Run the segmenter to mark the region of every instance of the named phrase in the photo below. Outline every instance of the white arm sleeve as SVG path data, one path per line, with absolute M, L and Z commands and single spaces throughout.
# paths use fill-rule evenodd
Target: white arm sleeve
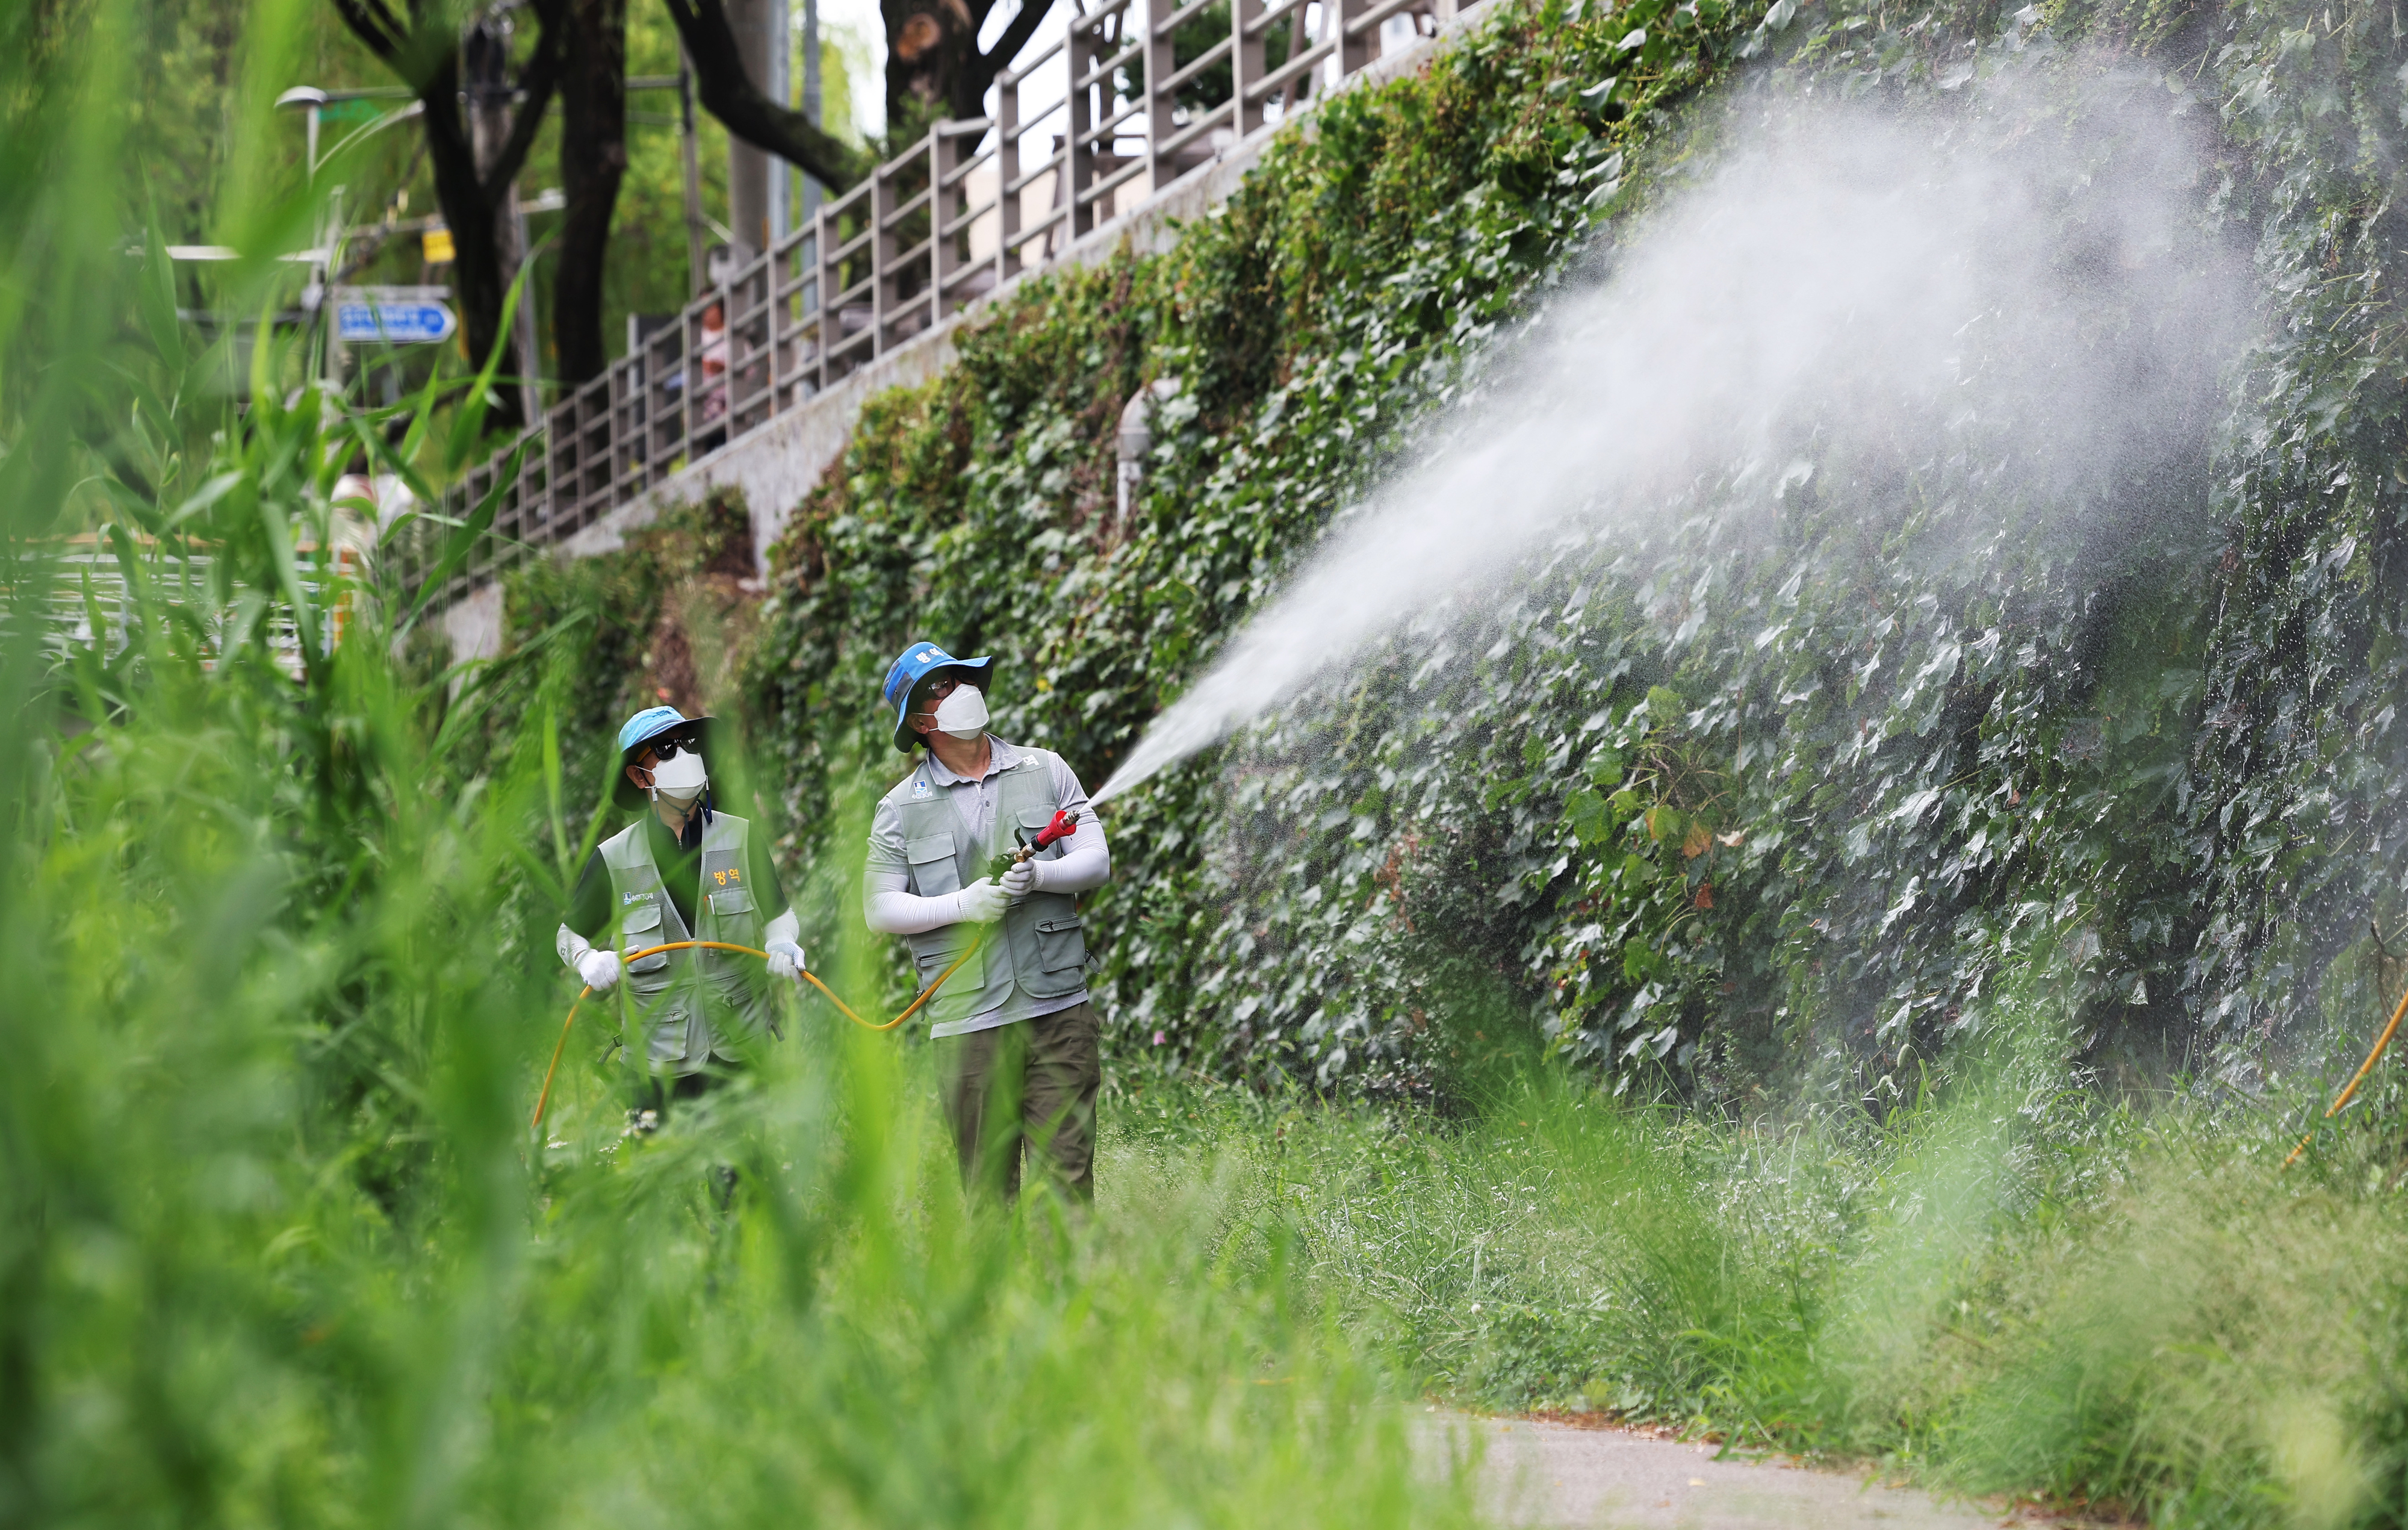
M 958 893 L 924 898 L 905 891 L 907 873 L 872 871 L 865 873 L 865 918 L 871 931 L 893 934 L 919 933 L 962 921 Z
M 1049 757 L 1052 782 L 1058 808 L 1072 815 L 1077 827 L 1057 859 L 1035 861 L 1034 889 L 1061 894 L 1074 894 L 1096 888 L 1110 879 L 1111 861 L 1103 826 L 1083 787 L 1067 763 L 1057 755 Z
M 1082 815 L 1077 830 L 1065 844 L 1064 852 L 1057 859 L 1034 861 L 1034 889 L 1070 895 L 1092 889 L 1110 880 L 1111 868 L 1110 856 L 1101 824 L 1090 807 Z
M 578 971 L 580 960 L 594 948 L 590 943 L 563 923 L 559 927 L 556 936 L 556 951 L 565 964 L 573 972 Z
M 791 907 L 765 927 L 764 937 L 765 949 L 782 940 L 799 945 L 799 918 Z

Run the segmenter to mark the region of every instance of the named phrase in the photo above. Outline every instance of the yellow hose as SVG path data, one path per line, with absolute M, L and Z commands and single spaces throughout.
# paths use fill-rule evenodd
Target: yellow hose
M 961 956 L 895 1018 L 880 1025 L 866 1020 L 813 974 L 805 969 L 800 974 L 825 995 L 848 1019 L 870 1031 L 882 1032 L 896 1028 L 918 1010 L 978 950 L 984 930 L 980 929 Z M 578 1009 L 594 989 L 589 986 L 582 989 L 565 1018 L 530 1126 L 538 1130 L 547 1111 L 550 1091 Z M 685 948 L 720 949 L 767 958 L 767 952 L 745 945 L 714 941 L 686 940 L 667 943 L 628 953 L 622 960 L 628 963 L 657 953 Z
M 2359 1069 L 2326 1112 L 2323 1119 L 2329 1119 L 2347 1104 L 2387 1046 L 2400 1028 L 2404 1015 L 2408 1015 L 2408 992 L 2403 992 L 2402 998 Z M 2287 1168 L 2300 1156 L 2315 1134 L 2313 1128 L 2285 1160 L 2283 1167 Z

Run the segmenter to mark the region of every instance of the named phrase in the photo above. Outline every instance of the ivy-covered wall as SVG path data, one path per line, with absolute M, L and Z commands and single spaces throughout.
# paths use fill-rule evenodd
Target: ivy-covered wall
M 1834 1061 L 1876 1096 L 2009 995 L 2040 991 L 2093 1057 L 2250 1074 L 2361 1018 L 2401 886 L 2393 727 L 2401 693 L 2400 325 L 2393 295 L 2403 46 L 2387 14 L 2364 6 L 2008 6 L 1558 4 L 1508 6 L 1423 75 L 1331 101 L 1170 253 L 1036 280 L 963 339 L 953 371 L 871 402 L 845 455 L 791 522 L 743 682 L 757 771 L 779 782 L 787 847 L 821 925 L 858 917 L 843 890 L 863 800 L 899 774 L 876 688 L 892 653 L 916 636 L 1003 657 L 997 730 L 1061 750 L 1094 787 L 1363 485 L 1432 438 L 1488 353 L 1713 143 L 1722 106 L 1754 92 L 1885 100 L 1950 133 L 1978 113 L 1964 84 L 2000 71 L 2196 121 L 2212 143 L 2209 182 L 2190 189 L 2199 239 L 2246 251 L 2264 296 L 2264 338 L 2171 452 L 2084 490 L 2046 540 L 1996 536 L 2049 484 L 2040 442 L 2029 473 L 1828 458 L 1785 494 L 1770 536 L 1720 537 L 1766 490 L 1708 482 L 1677 530 L 1534 562 L 1513 600 L 1440 633 L 1400 635 L 1348 680 L 1112 804 L 1116 879 L 1091 905 L 1114 1046 L 1240 1076 L 1276 1071 L 1380 1092 L 1442 1089 L 1451 1015 L 1471 1001 L 1534 1012 L 1567 1054 L 1632 1083 L 1734 1095 L 1783 1069 Z M 1127 397 L 1167 379 L 1147 482 L 1125 524 L 1114 516 L 1112 427 Z

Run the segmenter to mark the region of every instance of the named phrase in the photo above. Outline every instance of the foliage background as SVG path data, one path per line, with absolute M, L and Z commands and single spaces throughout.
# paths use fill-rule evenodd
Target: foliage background
M 892 651 L 913 636 L 1005 657 L 1000 730 L 1065 752 L 1091 786 L 1368 483 L 1437 439 L 1450 399 L 1701 156 L 1732 109 L 1683 113 L 1696 87 L 1760 52 L 1742 89 L 1884 98 L 1944 133 L 1979 127 L 1947 85 L 2003 70 L 2073 93 L 2104 79 L 2210 133 L 2214 182 L 2194 189 L 2199 238 L 2253 248 L 2265 334 L 2175 458 L 2057 511 L 2077 531 L 1936 571 L 1923 550 L 2008 514 L 2015 490 L 1936 480 L 1903 497 L 1835 463 L 1799 492 L 1770 546 L 1711 535 L 1747 506 L 1708 494 L 1689 534 L 1529 570 L 1533 599 L 1443 633 L 1405 634 L 1346 684 L 1115 806 L 1116 881 L 1094 900 L 1117 1045 L 1236 1077 L 1281 1074 L 1426 1093 L 1445 1074 L 1418 992 L 1469 977 L 1535 1017 L 1565 1053 L 1655 1086 L 1737 1094 L 1784 1071 L 1835 1069 L 1875 1095 L 1910 1086 L 1919 1058 L 1984 1021 L 2000 973 L 2048 953 L 2088 1061 L 2257 1080 L 2363 1019 L 2388 969 L 2369 924 L 2397 917 L 2393 723 L 2403 679 L 2384 573 L 2397 555 L 2397 333 L 2384 241 L 2398 88 L 2380 20 L 2273 5 L 2018 12 L 1827 3 L 1755 14 L 1705 6 L 1526 5 L 1497 14 L 1416 78 L 1340 95 L 1167 255 L 1039 278 L 960 338 L 960 364 L 925 385 L 873 399 L 844 457 L 789 523 L 743 695 L 799 864 L 849 857 L 829 808 L 896 771 L 868 699 Z M 1125 526 L 1113 520 L 1111 426 L 1125 397 L 1171 378 L 1142 498 Z M 819 927 L 849 916 L 842 875 L 827 875 Z
M 509 660 L 459 675 L 386 662 L 409 612 L 305 569 L 363 419 L 266 387 L 239 417 L 207 388 L 165 267 L 124 261 L 123 111 L 139 7 L 110 0 L 80 36 L 0 10 L 0 565 L 7 873 L 0 889 L 0 1515 L 31 1523 L 753 1523 L 803 1503 L 831 1523 L 1468 1523 L 1469 1487 L 1418 1477 L 1398 1405 L 1425 1387 L 1477 1401 L 1571 1403 L 2208 1524 L 2408 1523 L 2397 1074 L 2293 1173 L 2275 1173 L 2302 1090 L 2139 1111 L 2069 1055 L 2140 1060 L 2278 1019 L 2284 1051 L 2352 1017 L 2358 921 L 2389 914 L 2396 341 L 2388 259 L 2398 44 L 2372 10 L 2071 11 L 2059 22 L 2215 80 L 2219 164 L 2202 215 L 2253 250 L 2270 291 L 2268 339 L 2197 460 L 2219 540 L 2140 548 L 2130 566 L 2001 562 L 1942 581 L 1884 548 L 1782 606 L 1784 544 L 1730 570 L 1685 643 L 1632 583 L 1505 651 L 1426 686 L 1411 633 L 1359 677 L 1116 813 L 1127 877 L 1110 899 L 1123 1042 L 1245 1077 L 1443 1091 L 1456 1116 L 1312 1107 L 1276 1090 L 1194 1090 L 1126 1066 L 1109 1119 L 1102 1236 L 1032 1214 L 983 1226 L 955 1198 L 922 1053 L 829 1031 L 814 1007 L 741 1087 L 653 1139 L 624 1138 L 623 1080 L 574 1052 L 544 1137 L 523 1130 L 566 982 L 547 952 L 559 896 L 593 839 L 603 729 L 650 685 L 747 696 L 759 752 L 802 786 L 785 821 L 821 926 L 814 964 L 849 991 L 892 961 L 849 911 L 861 793 L 894 767 L 861 696 L 902 632 L 983 640 L 1037 677 L 1009 726 L 1058 742 L 1094 776 L 1445 391 L 1479 382 L 1461 347 L 1541 304 L 1615 174 L 1670 176 L 1699 128 L 1633 111 L 1594 131 L 1574 87 L 1629 35 L 1619 19 L 1510 16 L 1439 77 L 1336 109 L 1237 206 L 1170 259 L 1033 287 L 940 388 L 890 401 L 811 508 L 766 612 L 724 564 L 735 506 L 698 506 L 623 559 L 530 573 Z M 2042 54 L 2029 18 L 1808 8 L 1765 37 L 1811 89 L 1920 92 L 1934 64 Z M 1744 1102 L 1751 1070 L 1864 1063 L 1853 1090 L 1811 1090 L 1753 1119 L 1601 1101 L 1593 1076 L 1515 1063 L 1534 1008 L 1592 1065 Z M 24 613 L 59 591 L 57 527 L 97 503 L 134 619 L 62 649 Z M 1127 385 L 1183 380 L 1140 525 L 1102 523 L 1103 431 Z M 1768 718 L 1811 655 L 1744 609 L 1753 590 L 1833 654 L 1875 634 L 1910 657 Z M 1907 1008 L 1907 1036 L 1989 1020 L 1927 1074 L 1880 1032 L 1901 977 L 1981 1003 Z M 1896 512 L 1828 468 L 1799 535 Z M 1624 1061 L 1621 1019 L 1652 982 L 1674 1036 Z M 1911 879 L 1971 859 L 1961 906 L 1899 905 Z M 1700 58 L 1748 50 L 1752 24 L 1698 18 Z M 1455 179 L 1383 178 L 1377 145 L 1412 148 Z M 269 79 L 294 31 L 245 31 Z M 1482 114 L 1508 155 L 1432 126 Z M 1704 554 L 1673 538 L 1648 554 L 1685 576 Z M 1791 996 L 1795 1030 L 1752 1011 L 1763 992 Z M 2031 605 L 1983 613 L 1993 574 Z M 2003 804 L 2012 860 L 1982 866 Z M 1585 950 L 1603 982 L 1552 982 Z M 355 642 L 309 641 L 339 611 Z

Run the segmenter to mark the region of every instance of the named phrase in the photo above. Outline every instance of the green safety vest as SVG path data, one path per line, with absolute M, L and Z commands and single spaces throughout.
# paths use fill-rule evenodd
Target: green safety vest
M 1075 897 L 1037 890 L 1012 902 L 972 956 L 925 1007 L 932 1024 L 943 1024 L 1001 1009 L 1009 1019 L 1024 1018 L 1031 1002 L 1069 997 L 1085 989 L 1087 954 Z M 1045 752 L 1030 749 L 999 774 L 994 824 L 985 841 L 973 839 L 943 788 L 936 786 L 925 758 L 884 798 L 896 810 L 905 844 L 908 891 L 925 898 L 952 893 L 984 876 L 994 856 L 1017 848 L 1015 828 L 1034 838 L 1058 809 Z M 938 978 L 959 957 L 982 926 L 961 922 L 908 936 L 922 989 Z M 1038 853 L 1038 859 L 1059 859 L 1065 844 L 1058 843 Z
M 641 817 L 600 846 L 610 878 L 622 954 L 686 939 L 715 940 L 757 948 L 762 945 L 764 918 L 748 884 L 747 819 L 716 813 L 703 832 L 698 895 L 695 902 L 699 929 L 690 931 L 663 885 Z M 623 980 L 648 1037 L 645 1058 L 652 1070 L 687 1074 L 700 1071 L 713 1053 L 732 1061 L 737 1055 L 712 1020 L 730 1018 L 751 1034 L 774 1028 L 770 1001 L 757 959 L 732 952 L 690 949 L 654 954 L 628 964 Z

